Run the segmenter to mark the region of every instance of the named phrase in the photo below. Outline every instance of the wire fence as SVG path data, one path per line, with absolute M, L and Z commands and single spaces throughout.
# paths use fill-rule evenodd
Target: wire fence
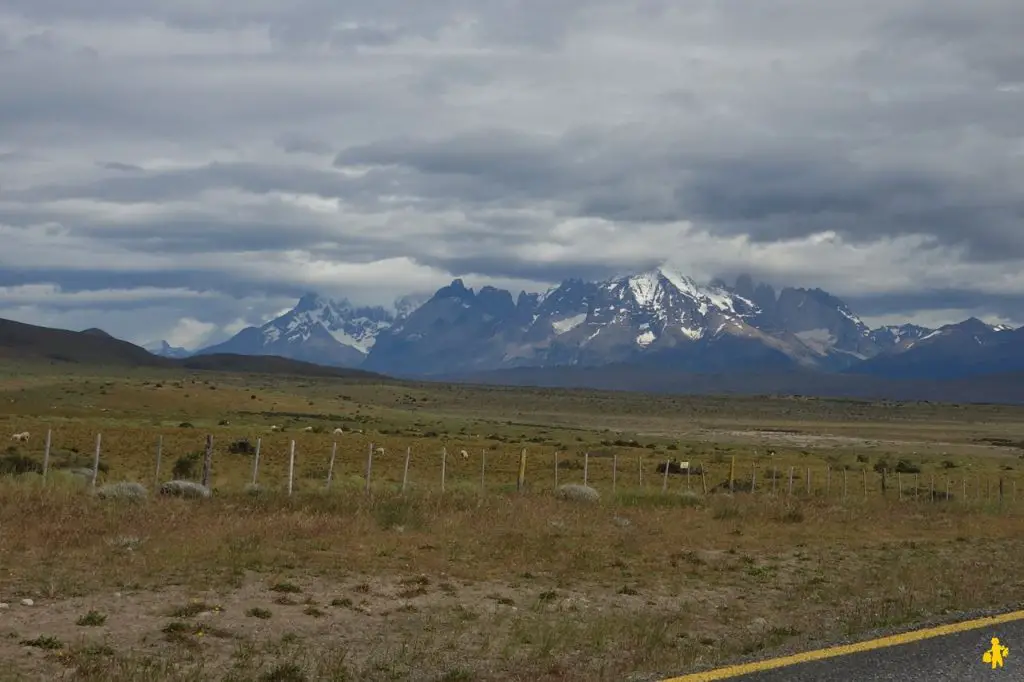
M 901 460 L 892 469 L 883 459 L 870 464 L 777 463 L 770 457 L 717 457 L 710 461 L 686 461 L 645 451 L 636 453 L 602 453 L 530 452 L 528 448 L 495 450 L 452 448 L 442 444 L 422 452 L 408 446 L 398 452 L 374 442 L 367 443 L 362 457 L 353 453 L 351 443 L 340 453 L 336 439 L 325 452 L 318 447 L 300 452 L 294 439 L 288 441 L 283 463 L 279 446 L 267 453 L 262 439 L 237 439 L 215 449 L 214 435 L 206 435 L 199 450 L 166 453 L 163 434 L 157 434 L 153 446 L 152 484 L 158 488 L 170 480 L 190 480 L 209 489 L 220 462 L 230 462 L 229 473 L 217 476 L 218 487 L 275 490 L 291 495 L 308 489 L 360 488 L 367 493 L 378 491 L 405 492 L 412 488 L 441 492 L 474 488 L 482 493 L 493 492 L 558 490 L 567 485 L 588 487 L 603 494 L 692 495 L 739 494 L 801 499 L 824 499 L 848 502 L 881 498 L 905 501 L 1017 504 L 1020 498 L 1021 476 L 1009 465 L 997 472 L 955 471 L 947 461 L 930 469 Z M 115 480 L 103 451 L 103 433 L 97 433 L 91 448 L 91 463 L 69 470 L 95 488 L 102 480 Z M 9 473 L 39 472 L 44 481 L 55 473 L 52 460 L 53 429 L 47 429 L 41 463 L 23 456 L 21 469 L 8 463 L 0 470 Z M 243 475 L 238 455 L 250 458 Z

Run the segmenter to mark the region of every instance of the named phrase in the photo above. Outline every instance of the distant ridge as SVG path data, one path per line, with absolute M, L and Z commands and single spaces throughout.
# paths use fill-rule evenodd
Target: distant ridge
M 783 287 L 778 291 L 743 274 L 732 285 L 719 279 L 705 284 L 670 268 L 660 267 L 592 282 L 573 277 L 541 293 L 514 292 L 486 285 L 475 291 L 458 277 L 429 295 L 402 296 L 391 309 L 353 305 L 347 298 L 330 299 L 313 292 L 304 293 L 293 308 L 259 326 L 247 327 L 223 342 L 191 352 L 155 343 L 146 348 L 168 358 L 210 354 L 271 355 L 327 366 L 359 368 L 393 376 L 426 379 L 521 368 L 540 368 L 562 377 L 562 367 L 603 367 L 624 364 L 660 369 L 670 373 L 764 375 L 803 370 L 909 379 L 953 378 L 1024 369 L 1024 344 L 1014 344 L 1009 329 L 974 319 L 935 330 L 908 323 L 871 328 L 843 301 L 821 288 Z
M 386 376 L 366 371 L 324 366 L 273 356 L 254 356 L 227 354 L 215 354 L 177 359 L 156 356 L 139 346 L 113 337 L 101 330 L 93 328 L 81 331 L 63 330 L 0 319 L 0 360 L 45 361 L 87 365 L 115 367 L 183 369 L 202 371 L 217 371 L 243 373 L 286 374 L 300 376 L 386 380 Z

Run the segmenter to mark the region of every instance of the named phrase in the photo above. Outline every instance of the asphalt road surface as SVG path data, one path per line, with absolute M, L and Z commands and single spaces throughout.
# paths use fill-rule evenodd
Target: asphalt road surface
M 1024 682 L 1024 610 L 992 617 L 988 617 L 851 644 L 671 678 L 662 682 L 711 682 L 715 680 L 728 680 L 732 682 L 1009 682 Z M 985 659 L 985 653 L 993 648 L 992 638 L 999 638 L 1001 647 L 1008 649 L 1003 666 L 994 669 Z

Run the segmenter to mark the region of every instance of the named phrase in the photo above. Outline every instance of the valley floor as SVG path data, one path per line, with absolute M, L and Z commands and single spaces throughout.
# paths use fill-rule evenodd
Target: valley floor
M 243 376 L 24 372 L 0 376 L 0 424 L 33 434 L 28 445 L 12 443 L 3 464 L 41 462 L 41 434 L 53 433 L 50 478 L 31 473 L 0 477 L 0 603 L 0 679 L 289 681 L 294 680 L 647 680 L 779 650 L 801 648 L 960 612 L 1024 603 L 1024 478 L 1019 478 L 1022 414 L 1013 408 L 667 397 L 430 385 L 381 384 Z M 103 433 L 101 484 L 136 479 L 152 489 L 155 441 L 160 437 L 165 475 L 214 434 L 213 498 L 98 499 L 73 468 L 90 465 L 96 433 Z M 561 483 L 582 483 L 582 452 L 590 452 L 587 476 L 601 496 L 597 503 L 557 498 L 553 493 L 553 454 L 560 451 Z M 734 465 L 738 484 L 772 469 L 802 473 L 792 493 L 761 480 L 755 493 L 717 491 Z M 262 437 L 261 493 L 247 493 L 253 457 L 227 452 L 227 443 Z M 705 480 L 658 476 L 655 466 L 672 457 L 703 464 Z M 874 466 L 881 460 L 917 468 L 882 491 Z M 370 442 L 384 445 L 368 495 L 361 474 Z M 299 453 L 294 495 L 285 493 L 288 444 L 294 439 Z M 405 448 L 415 452 L 411 490 L 399 493 Z M 339 441 L 335 486 L 325 491 L 326 457 Z M 529 450 L 526 492 L 514 491 L 521 449 Z M 953 500 L 932 501 L 923 491 L 933 479 L 937 489 L 952 481 Z M 440 447 L 450 452 L 447 490 L 439 490 Z M 844 496 L 838 487 L 843 470 L 856 482 Z M 487 451 L 487 483 L 480 490 L 481 451 Z M 611 456 L 630 466 L 612 477 Z

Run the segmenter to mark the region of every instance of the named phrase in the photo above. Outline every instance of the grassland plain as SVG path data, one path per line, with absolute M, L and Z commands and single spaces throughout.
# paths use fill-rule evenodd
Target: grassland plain
M 961 610 L 997 607 L 1024 602 L 1024 459 L 1024 409 L 991 405 L 889 404 L 795 398 L 709 398 L 219 374 L 0 365 L 0 429 L 31 434 L 28 443 L 10 443 L 3 462 L 31 467 L 41 463 L 46 430 L 52 430 L 51 473 L 4 476 L 0 482 L 0 602 L 0 655 L 6 663 L 0 679 L 157 680 L 580 680 L 649 679 L 783 647 L 794 647 Z M 91 467 L 97 432 L 102 434 L 100 482 L 136 480 L 153 490 L 157 439 L 162 441 L 162 476 L 196 474 L 206 434 L 214 435 L 213 499 L 100 500 L 88 493 L 88 480 L 71 471 Z M 589 483 L 603 495 L 596 505 L 558 499 L 554 494 L 557 455 L 559 483 Z M 229 443 L 261 438 L 259 495 L 248 493 L 253 457 L 229 452 Z M 703 467 L 705 476 L 659 475 L 655 467 L 671 457 Z M 294 495 L 284 495 L 292 440 L 297 444 Z M 520 453 L 527 449 L 527 491 L 514 491 Z M 363 490 L 369 444 L 385 448 L 374 458 L 370 494 Z M 399 494 L 407 447 L 411 452 L 408 494 Z M 338 443 L 332 489 L 324 489 L 333 444 Z M 724 491 L 734 457 L 737 493 Z M 444 494 L 441 490 L 441 449 L 447 449 Z M 892 470 L 883 495 L 878 469 Z

